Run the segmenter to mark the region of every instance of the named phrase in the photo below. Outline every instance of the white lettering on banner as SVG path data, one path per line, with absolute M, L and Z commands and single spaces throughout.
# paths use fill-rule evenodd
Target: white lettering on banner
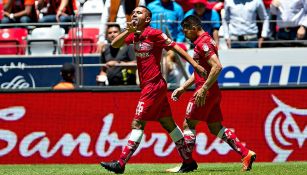
M 292 143 L 287 141 L 287 139 L 296 139 L 299 147 L 301 149 L 304 143 L 307 138 L 307 126 L 304 126 L 303 131 L 299 131 L 301 130 L 291 114 L 297 115 L 303 117 L 307 117 L 307 109 L 298 109 L 284 103 L 276 97 L 277 96 L 272 95 L 272 100 L 276 103 L 277 107 L 269 113 L 267 118 L 265 122 L 265 137 L 267 142 L 270 147 L 277 155 L 272 162 L 285 162 L 294 150 Z M 288 149 L 292 147 L 292 149 Z
M 9 152 L 13 150 L 13 149 L 16 145 L 17 141 L 17 137 L 15 133 L 11 131 L 5 130 L 0 129 L 0 141 L 5 141 L 7 144 L 8 145 L 4 148 L 0 149 L 0 156 L 3 156 L 9 154 Z
M 2 76 L 2 72 L 5 73 L 12 69 L 19 69 L 24 70 L 26 64 L 24 63 L 19 62 L 15 64 L 16 63 L 12 62 L 9 64 L 0 65 L 3 67 L 0 69 L 0 76 Z
M 10 78 L 10 80 L 5 80 L 7 81 L 6 83 L 3 79 L 2 83 L 0 80 L 0 89 L 23 89 L 31 87 L 35 88 L 36 87 L 34 78 L 33 78 L 32 74 L 28 73 L 26 73 L 23 75 L 19 75 L 22 74 L 25 68 L 26 64 L 21 62 L 16 63 L 12 62 L 9 64 L 7 64 L 1 65 L 0 72 L 0 77 L 5 76 L 6 73 L 9 74 L 8 71 L 15 69 L 19 69 L 23 71 L 21 72 L 19 71 L 17 75 L 14 75 L 17 73 L 15 72 L 12 77 L 10 76 L 8 79 Z
M 24 76 L 19 75 L 15 77 L 9 82 L 5 82 L 0 85 L 0 88 L 3 89 L 20 89 L 29 88 L 30 86 L 31 85 L 27 82 L 26 81 Z M 31 75 L 30 75 L 31 77 L 33 76 Z
M 22 106 L 12 106 L 14 107 L 9 107 L 4 109 L 0 109 L 0 120 L 3 119 L 1 120 L 11 121 L 15 121 L 21 119 L 24 115 L 26 111 L 24 107 Z
M 19 151 L 22 156 L 27 157 L 31 156 L 37 152 L 39 152 L 42 157 L 47 158 L 52 157 L 62 146 L 62 155 L 66 156 L 67 157 L 71 155 L 75 148 L 79 145 L 79 153 L 84 157 L 90 157 L 93 153 L 90 151 L 88 151 L 89 145 L 91 141 L 91 139 L 89 135 L 85 133 L 81 133 L 78 137 L 78 138 L 74 140 L 72 135 L 70 134 L 64 134 L 63 136 L 52 149 L 48 152 L 48 151 L 50 144 L 50 140 L 46 137 L 46 133 L 44 132 L 33 132 L 25 137 L 21 142 Z M 36 140 L 37 140 L 40 139 L 40 141 L 31 149 L 29 149 L 30 145 Z
M 14 148 L 18 147 L 17 143 L 19 143 L 19 154 L 24 157 L 30 157 L 37 153 L 44 158 L 50 158 L 60 151 L 63 156 L 68 157 L 72 154 L 75 149 L 79 147 L 78 152 L 82 157 L 88 157 L 93 156 L 94 152 L 90 150 L 91 136 L 83 131 L 75 140 L 72 134 L 66 133 L 59 139 L 53 147 L 50 146 L 50 140 L 47 135 L 47 133 L 42 131 L 32 132 L 24 136 L 24 138 L 18 138 L 16 133 L 12 131 L 0 129 L 0 141 L 3 141 L 7 143 L 5 147 L 0 149 L 0 156 L 8 155 Z M 124 139 L 119 139 L 117 132 L 111 132 L 110 130 L 112 126 L 114 115 L 111 113 L 103 118 L 103 125 L 100 131 L 95 147 L 95 151 L 98 156 L 103 157 L 110 156 L 117 147 L 124 147 L 126 144 L 129 137 L 129 133 Z M 166 133 L 151 133 L 151 135 L 148 139 L 144 133 L 144 135 L 140 144 L 134 155 L 136 155 L 143 149 L 152 147 L 153 151 L 156 156 L 163 157 L 169 156 L 175 148 L 175 144 L 171 142 L 168 146 L 168 137 Z M 224 155 L 228 153 L 231 149 L 227 144 L 222 142 L 219 138 L 216 138 L 211 145 L 209 145 L 207 135 L 204 133 L 199 133 L 197 136 L 196 150 L 199 154 L 204 155 L 210 154 L 210 152 L 215 151 L 219 154 Z M 8 112 L 16 116 L 20 116 L 14 118 L 15 121 L 23 117 L 26 111 L 24 107 L 10 107 L 12 108 L 2 109 L 0 115 L 6 116 Z M 25 112 L 20 112 L 22 108 Z

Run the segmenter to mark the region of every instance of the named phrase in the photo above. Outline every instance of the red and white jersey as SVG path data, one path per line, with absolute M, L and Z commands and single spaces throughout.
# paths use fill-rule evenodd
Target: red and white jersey
M 162 55 L 162 50 L 163 48 L 168 50 L 175 46 L 175 42 L 174 42 L 158 29 L 154 29 L 148 26 L 145 29 L 141 35 L 139 36 L 132 33 L 125 38 L 125 44 L 129 44 L 133 43 L 136 57 L 137 61 L 137 65 L 139 76 L 141 89 L 149 83 L 155 83 L 164 78 L 163 77 L 161 72 L 160 63 Z
M 193 59 L 199 64 L 204 67 L 208 74 L 210 73 L 211 67 L 208 62 L 212 55 L 216 54 L 218 57 L 218 50 L 215 42 L 210 35 L 206 32 L 205 32 L 194 41 L 194 46 L 195 44 Z M 203 85 L 206 80 L 206 78 L 202 77 L 194 71 L 194 73 L 196 89 L 198 89 Z M 217 81 L 212 85 L 212 86 L 209 91 L 210 92 L 211 91 L 215 92 L 220 90 L 219 89 Z

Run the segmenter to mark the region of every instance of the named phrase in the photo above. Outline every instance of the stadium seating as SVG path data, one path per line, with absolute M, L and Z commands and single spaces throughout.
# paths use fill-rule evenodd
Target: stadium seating
M 83 24 L 84 27 L 99 28 L 99 22 L 101 18 L 101 16 L 103 9 L 103 1 L 101 0 L 87 0 L 84 4 L 81 11 Z
M 71 28 L 68 33 L 68 37 L 67 35 L 64 39 L 64 44 L 62 48 L 62 53 L 66 54 L 85 53 L 94 53 L 96 50 L 96 45 L 99 33 L 99 29 L 97 28 L 83 28 L 83 30 L 75 28 Z M 77 44 L 78 42 L 78 46 Z
M 0 29 L 0 55 L 21 55 L 25 54 L 25 50 L 27 42 L 25 40 L 28 34 L 28 32 L 26 28 L 6 28 L 4 29 Z
M 60 39 L 64 37 L 65 33 L 65 29 L 58 27 L 60 26 L 54 26 L 50 27 L 47 27 L 35 28 L 28 37 L 27 39 L 28 47 L 28 54 L 31 55 L 48 55 L 59 54 L 61 50 L 60 48 L 61 42 L 60 44 Z

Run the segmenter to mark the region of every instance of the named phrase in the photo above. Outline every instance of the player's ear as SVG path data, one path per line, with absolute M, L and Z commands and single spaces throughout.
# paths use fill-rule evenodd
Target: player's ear
M 192 26 L 192 30 L 196 31 L 197 29 L 197 27 L 196 26 Z
M 150 23 L 151 19 L 148 15 L 145 20 L 145 22 L 146 22 Z

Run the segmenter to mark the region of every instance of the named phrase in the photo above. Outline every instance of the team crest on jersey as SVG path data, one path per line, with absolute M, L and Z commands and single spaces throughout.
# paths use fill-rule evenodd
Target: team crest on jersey
M 138 51 L 150 51 L 152 48 L 153 47 L 152 44 L 144 42 L 138 42 L 136 43 L 135 44 L 135 49 Z
M 207 44 L 204 44 L 203 46 L 203 50 L 206 52 L 210 51 L 209 50 L 209 48 Z

